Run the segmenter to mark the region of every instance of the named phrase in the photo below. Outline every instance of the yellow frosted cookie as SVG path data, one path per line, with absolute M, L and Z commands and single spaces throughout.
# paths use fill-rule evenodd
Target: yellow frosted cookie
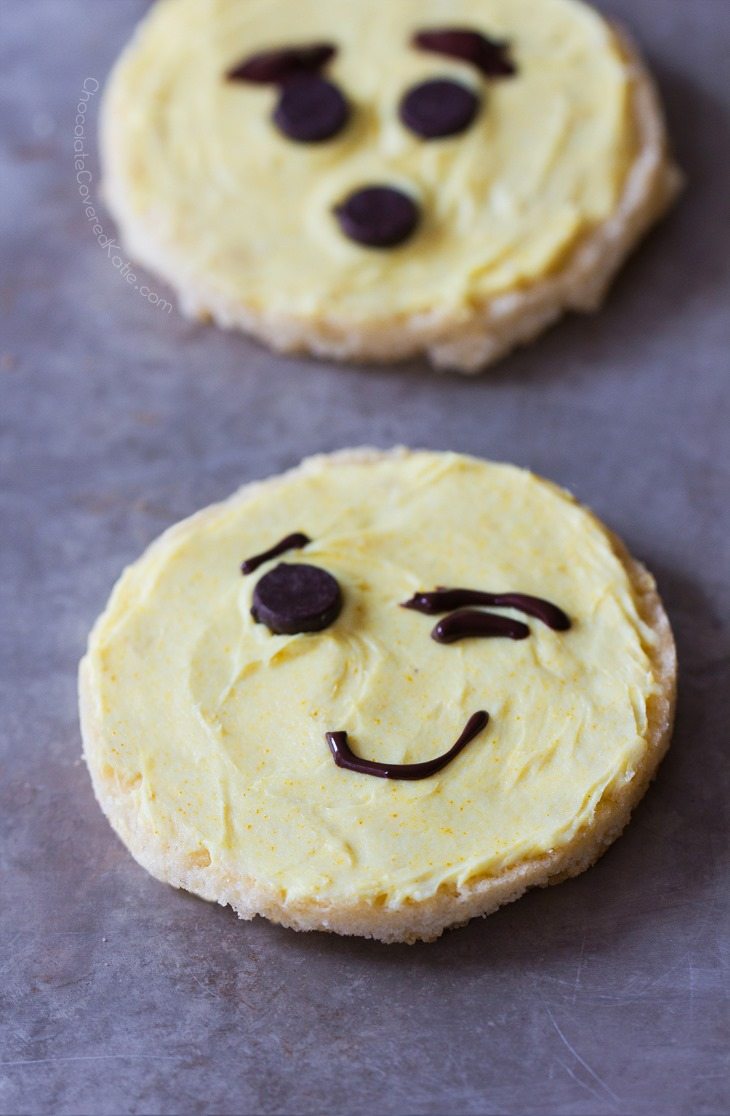
M 435 364 L 473 372 L 542 330 L 566 309 L 595 309 L 625 254 L 674 197 L 679 178 L 667 155 L 663 120 L 652 84 L 632 45 L 592 9 L 575 0 L 323 0 L 158 0 L 112 73 L 104 101 L 102 131 L 105 192 L 129 252 L 174 285 L 185 313 L 249 331 L 281 351 L 305 350 L 332 357 L 389 361 L 426 351 Z
M 676 664 L 671 631 L 652 579 L 611 533 L 565 491 L 521 469 L 448 453 L 360 450 L 313 458 L 287 474 L 254 484 L 168 530 L 123 574 L 93 631 L 79 672 L 84 749 L 98 801 L 133 856 L 157 878 L 234 908 L 243 919 L 259 914 L 297 929 L 325 929 L 397 942 L 436 938 L 444 928 L 490 912 L 534 885 L 554 882 L 587 868 L 624 827 L 668 746 L 673 718 Z

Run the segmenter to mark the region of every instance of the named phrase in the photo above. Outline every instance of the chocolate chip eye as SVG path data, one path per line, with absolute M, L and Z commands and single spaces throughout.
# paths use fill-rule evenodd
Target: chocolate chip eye
M 304 143 L 317 143 L 330 139 L 339 133 L 347 123 L 350 113 L 349 105 L 338 87 L 333 83 L 316 75 L 308 75 L 291 79 L 283 86 L 273 116 L 273 120 L 281 132 L 293 141 Z
M 402 98 L 399 108 L 400 119 L 407 128 L 423 139 L 435 139 L 456 135 L 466 130 L 475 118 L 480 104 L 479 99 L 473 91 L 461 83 L 447 79 L 432 79 L 412 87 Z
M 342 607 L 342 596 L 338 582 L 331 574 L 319 567 L 304 563 L 290 564 L 281 563 L 259 580 L 254 590 L 251 613 L 257 623 L 264 623 L 273 634 L 293 634 L 320 631 L 328 627 L 337 619 Z

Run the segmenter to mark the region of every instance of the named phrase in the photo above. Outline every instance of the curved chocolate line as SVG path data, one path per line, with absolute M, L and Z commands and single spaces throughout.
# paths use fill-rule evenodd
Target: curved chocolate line
M 405 780 L 418 780 L 429 777 L 444 768 L 472 740 L 486 727 L 490 715 L 482 709 L 470 717 L 458 739 L 448 751 L 433 759 L 419 763 L 403 764 L 392 764 L 362 759 L 354 754 L 348 744 L 348 735 L 346 731 L 327 732 L 325 736 L 336 766 L 356 772 L 382 778 Z
M 280 84 L 303 75 L 317 73 L 334 57 L 337 51 L 333 44 L 323 42 L 304 45 L 287 47 L 255 53 L 229 69 L 225 76 L 228 81 L 242 81 L 257 84 Z
M 267 561 L 279 556 L 291 549 L 301 549 L 312 541 L 304 532 L 296 532 L 286 536 L 273 546 L 267 550 L 244 560 L 241 565 L 241 572 L 245 575 L 252 573 Z
M 505 41 L 492 39 L 478 31 L 462 27 L 445 26 L 419 30 L 412 36 L 411 45 L 417 49 L 455 58 L 473 65 L 487 78 L 511 77 L 516 74 L 517 69 L 510 55 L 510 44 Z
M 527 625 L 511 618 L 488 612 L 466 609 L 451 613 L 436 624 L 431 633 L 431 638 L 440 643 L 449 644 L 467 638 L 505 637 L 515 640 L 521 640 L 529 637 L 530 631 Z
M 452 588 L 439 587 L 434 592 L 419 592 L 400 606 L 431 615 L 448 612 L 469 605 L 482 605 L 511 608 L 537 618 L 553 630 L 561 631 L 568 630 L 571 626 L 571 621 L 563 610 L 545 599 L 517 592 L 495 593 L 462 588 Z

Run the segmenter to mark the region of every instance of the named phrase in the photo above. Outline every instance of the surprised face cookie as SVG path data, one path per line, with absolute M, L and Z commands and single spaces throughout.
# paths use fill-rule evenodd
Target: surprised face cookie
M 184 310 L 250 330 L 279 348 L 388 360 L 426 349 L 436 362 L 473 370 L 540 328 L 567 306 L 593 306 L 629 245 L 664 206 L 677 183 L 665 157 L 662 123 L 649 83 L 632 52 L 592 10 L 573 0 L 458 0 L 446 9 L 436 0 L 259 0 L 160 0 L 115 68 L 105 101 L 102 132 L 107 196 L 132 253 L 167 277 L 179 291 Z
M 311 460 L 291 473 L 254 486 L 174 527 L 123 575 L 93 632 L 81 670 L 81 708 L 85 751 L 97 796 L 115 828 L 138 861 L 160 878 L 231 906 L 245 919 L 260 914 L 299 929 L 327 929 L 396 941 L 434 938 L 447 926 L 490 911 L 531 886 L 581 871 L 618 835 L 661 759 L 671 732 L 675 669 L 672 636 L 651 579 L 600 524 L 564 492 L 524 471 L 451 454 L 360 451 Z

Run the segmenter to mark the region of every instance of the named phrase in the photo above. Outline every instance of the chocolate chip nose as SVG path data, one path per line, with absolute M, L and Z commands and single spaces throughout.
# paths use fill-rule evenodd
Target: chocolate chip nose
M 387 185 L 371 185 L 353 192 L 333 209 L 344 235 L 355 242 L 369 247 L 382 248 L 393 247 L 402 243 L 410 237 L 417 227 L 420 217 L 419 207 L 415 200 L 406 193 Z

